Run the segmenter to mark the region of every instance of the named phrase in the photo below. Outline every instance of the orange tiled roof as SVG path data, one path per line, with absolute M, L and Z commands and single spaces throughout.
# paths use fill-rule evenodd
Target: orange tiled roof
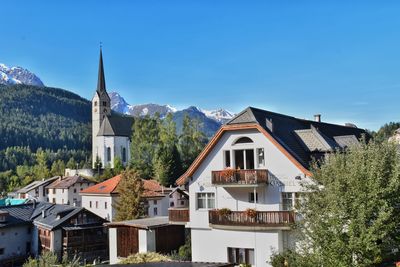
M 81 193 L 96 194 L 105 194 L 118 193 L 118 189 L 117 188 L 119 183 L 121 179 L 121 175 L 116 176 L 96 185 L 87 188 L 81 191 Z M 166 195 L 162 192 L 167 188 L 163 188 L 156 180 L 148 180 L 142 179 L 144 188 L 143 197 L 162 197 Z
M 81 193 L 98 194 L 106 194 L 117 193 L 116 189 L 121 179 L 121 175 L 118 175 L 114 177 L 104 181 L 100 183 L 93 186 L 87 188 L 81 191 Z

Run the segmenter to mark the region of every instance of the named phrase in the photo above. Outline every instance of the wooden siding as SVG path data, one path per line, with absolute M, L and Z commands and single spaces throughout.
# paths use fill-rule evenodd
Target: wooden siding
M 139 249 L 138 230 L 137 228 L 120 226 L 121 227 L 117 227 L 117 256 L 120 257 L 126 257 L 132 254 L 138 253 Z
M 169 212 L 169 221 L 172 222 L 189 222 L 189 208 L 170 208 L 168 212 Z
M 232 184 L 243 185 L 266 184 L 268 181 L 268 174 L 267 170 L 263 169 L 255 170 L 256 169 L 250 170 L 234 170 L 229 169 L 229 170 L 216 171 L 212 171 L 212 184 L 221 185 L 227 185 Z
M 273 227 L 288 226 L 295 222 L 295 216 L 294 212 L 288 211 L 257 211 L 255 217 L 251 217 L 247 216 L 245 212 L 237 211 L 233 211 L 229 214 L 220 215 L 217 210 L 209 210 L 209 223 L 216 225 L 239 226 L 250 226 L 269 227 Z
M 156 239 L 156 252 L 164 254 L 166 254 L 170 253 L 175 250 L 176 251 L 178 250 L 180 246 L 184 245 L 185 241 L 185 227 L 182 225 L 171 225 L 167 226 L 161 227 L 152 230 L 155 231 Z

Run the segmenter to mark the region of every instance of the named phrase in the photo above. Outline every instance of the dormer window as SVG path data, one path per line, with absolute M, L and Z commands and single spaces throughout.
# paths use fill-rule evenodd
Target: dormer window
M 242 137 L 238 139 L 234 142 L 234 145 L 239 144 L 254 143 L 253 140 L 248 137 Z

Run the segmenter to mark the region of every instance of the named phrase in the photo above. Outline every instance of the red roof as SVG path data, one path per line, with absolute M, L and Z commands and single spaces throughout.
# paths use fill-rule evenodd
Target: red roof
M 121 179 L 121 175 L 119 175 L 92 186 L 87 188 L 81 191 L 81 193 L 98 194 L 106 194 L 117 193 L 116 190 L 117 187 Z
M 90 194 L 105 194 L 118 193 L 117 187 L 121 179 L 121 175 L 118 175 L 103 182 L 87 188 L 81 191 L 84 195 L 85 193 Z M 148 180 L 142 179 L 144 188 L 143 197 L 162 197 L 169 193 L 170 189 L 162 186 L 155 180 Z M 163 193 L 164 190 L 168 192 Z

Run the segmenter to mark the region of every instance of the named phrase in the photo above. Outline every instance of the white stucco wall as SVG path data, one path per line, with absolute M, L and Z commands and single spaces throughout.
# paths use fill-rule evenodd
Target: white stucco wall
M 83 194 L 82 197 L 82 207 L 83 207 L 101 217 L 109 221 L 113 221 L 113 218 L 115 218 L 115 209 L 113 206 L 115 203 L 116 196 L 104 195 L 93 195 Z M 97 208 L 96 207 L 96 202 L 98 203 Z M 90 204 L 91 201 L 91 206 Z
M 118 263 L 117 250 L 117 228 L 109 228 L 109 250 L 110 264 L 116 264 Z
M 4 259 L 12 258 L 14 256 L 20 256 L 26 254 L 26 250 L 27 242 L 31 242 L 32 236 L 32 230 L 29 234 L 28 229 L 32 229 L 32 225 L 24 225 L 22 226 L 17 226 L 4 228 L 0 228 L 0 248 L 4 248 L 4 254 L 0 256 L 0 261 Z
M 208 210 L 197 210 L 196 193 L 210 192 L 215 194 L 215 208 L 228 208 L 234 211 L 243 211 L 249 208 L 254 208 L 260 211 L 276 211 L 281 210 L 281 192 L 296 192 L 301 191 L 300 182 L 306 179 L 300 169 L 292 162 L 269 140 L 262 134 L 256 130 L 238 130 L 240 131 L 225 132 L 221 138 L 193 175 L 189 184 L 190 222 L 187 226 L 191 228 L 192 236 L 192 252 L 194 261 L 227 262 L 227 247 L 248 248 L 254 248 L 257 243 L 258 254 L 256 251 L 257 266 L 270 266 L 265 262 L 272 252 L 271 248 L 278 250 L 283 248 L 281 230 L 257 232 L 251 231 L 232 231 L 211 229 L 209 225 Z M 254 192 L 252 187 L 216 187 L 211 184 L 211 171 L 224 170 L 224 150 L 231 150 L 231 163 L 234 163 L 234 149 L 254 149 L 255 169 L 267 169 L 274 183 L 257 187 L 258 203 L 249 203 L 249 193 Z M 264 148 L 265 160 L 264 166 L 257 166 L 256 148 Z M 245 136 L 251 138 L 255 143 L 239 144 L 233 144 L 237 139 Z M 303 180 L 296 180 L 295 176 L 300 176 Z
M 53 203 L 53 199 L 55 199 L 55 203 L 58 204 L 66 204 L 73 205 L 75 199 L 76 206 L 80 206 L 82 205 L 82 201 L 80 193 L 80 191 L 94 185 L 96 183 L 89 182 L 91 183 L 76 183 L 67 189 L 67 188 L 62 189 L 58 188 L 55 189 L 55 194 L 53 190 L 54 189 L 49 189 L 49 195 L 48 195 L 50 204 L 51 203 Z
M 139 253 L 152 252 L 154 252 L 156 249 L 156 242 L 155 231 L 140 229 L 139 228 L 138 233 L 139 249 Z
M 167 193 L 163 198 L 156 198 L 148 199 L 148 215 L 149 217 L 162 216 L 168 216 L 169 201 L 169 197 Z M 157 214 L 154 213 L 154 208 L 156 207 L 157 209 Z M 156 200 L 156 204 L 155 202 Z
M 103 168 L 109 165 L 112 169 L 114 166 L 114 158 L 118 156 L 121 160 L 123 159 L 122 154 L 122 149 L 125 148 L 126 150 L 126 162 L 123 162 L 124 166 L 129 162 L 130 158 L 130 142 L 128 137 L 118 136 L 97 136 L 95 139 L 94 153 L 99 155 L 99 157 L 102 163 Z M 110 147 L 111 151 L 111 160 L 107 162 L 107 147 Z M 95 169 L 98 167 L 94 167 Z

